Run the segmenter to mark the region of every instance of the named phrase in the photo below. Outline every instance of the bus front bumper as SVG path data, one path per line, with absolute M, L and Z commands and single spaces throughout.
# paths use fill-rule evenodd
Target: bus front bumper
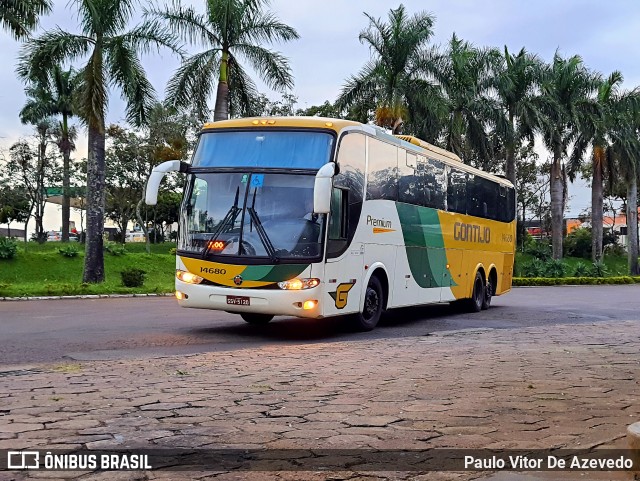
M 176 279 L 176 291 L 183 294 L 183 299 L 177 298 L 180 307 L 219 310 L 235 313 L 255 313 L 313 318 L 322 318 L 321 298 L 322 290 L 320 285 L 311 289 L 297 290 L 261 289 L 241 289 L 199 284 L 188 284 Z

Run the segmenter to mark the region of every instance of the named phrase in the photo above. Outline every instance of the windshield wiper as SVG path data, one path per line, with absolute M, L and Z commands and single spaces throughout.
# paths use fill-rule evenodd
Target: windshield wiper
M 276 256 L 276 251 L 264 228 L 262 223 L 255 209 L 255 205 L 256 195 L 257 188 L 254 188 L 253 198 L 251 207 L 248 207 L 247 210 L 250 216 L 251 220 L 255 225 L 258 235 L 266 250 L 268 255 L 274 263 L 278 263 L 281 260 Z
M 233 226 L 236 220 L 242 209 L 238 208 L 239 191 L 239 187 L 237 187 L 234 203 L 225 216 L 212 235 L 208 240 L 201 256 L 204 260 L 209 253 L 214 242 L 217 240 L 218 236 L 227 230 L 229 226 Z

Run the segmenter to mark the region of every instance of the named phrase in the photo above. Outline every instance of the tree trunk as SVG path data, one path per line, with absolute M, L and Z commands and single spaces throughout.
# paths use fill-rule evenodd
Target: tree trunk
M 603 167 L 604 153 L 602 147 L 596 145 L 594 149 L 592 161 L 593 168 L 591 217 L 592 219 L 592 258 L 593 262 L 598 262 L 602 260 L 603 246 Z
M 87 195 L 87 210 L 85 260 L 84 265 L 83 282 L 90 283 L 104 282 L 104 266 L 103 243 L 105 198 L 105 146 L 104 119 L 101 123 L 97 128 L 90 125 L 88 131 Z
M 62 212 L 62 227 L 61 242 L 69 242 L 70 218 L 70 152 L 71 148 L 69 138 L 67 115 L 63 113 L 61 148 L 63 156 L 63 189 Z
M 515 154 L 515 142 L 513 138 L 511 141 L 507 142 L 506 149 L 506 159 L 505 172 L 507 179 L 516 187 L 516 177 Z M 509 112 L 509 119 L 511 127 L 513 128 L 514 118 L 513 114 Z
M 219 82 L 217 88 L 214 116 L 214 121 L 228 120 L 229 116 L 229 109 L 228 98 L 229 94 L 228 79 L 228 66 L 229 56 L 228 52 L 223 52 L 220 68 Z
M 559 148 L 555 148 L 553 162 L 551 167 L 550 190 L 551 204 L 552 226 L 552 255 L 554 259 L 561 259 L 563 255 L 563 241 L 564 221 L 563 217 L 564 209 L 563 201 L 564 195 L 564 187 L 561 162 L 561 153 Z
M 627 187 L 627 223 L 628 253 L 628 262 L 630 275 L 640 275 L 640 268 L 638 260 L 639 255 L 638 224 L 638 203 L 637 176 L 633 175 Z

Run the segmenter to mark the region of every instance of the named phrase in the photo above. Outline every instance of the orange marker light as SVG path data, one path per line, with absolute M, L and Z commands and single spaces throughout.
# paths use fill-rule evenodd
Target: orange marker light
M 223 241 L 214 241 L 209 243 L 209 249 L 219 251 L 225 248 L 225 242 Z
M 315 308 L 317 304 L 317 300 L 308 300 L 304 302 L 303 307 L 304 310 L 308 310 L 313 309 Z
M 179 291 L 175 291 L 175 295 L 176 299 L 181 300 L 187 299 L 188 297 L 188 295 Z

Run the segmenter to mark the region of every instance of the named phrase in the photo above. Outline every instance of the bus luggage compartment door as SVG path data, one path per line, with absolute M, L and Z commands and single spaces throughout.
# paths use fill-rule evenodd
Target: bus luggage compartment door
M 323 297 L 323 315 L 327 316 L 347 314 L 359 311 L 361 284 L 364 274 L 364 245 L 360 243 L 353 243 L 339 258 L 328 259 L 325 265 L 324 282 L 325 293 Z

